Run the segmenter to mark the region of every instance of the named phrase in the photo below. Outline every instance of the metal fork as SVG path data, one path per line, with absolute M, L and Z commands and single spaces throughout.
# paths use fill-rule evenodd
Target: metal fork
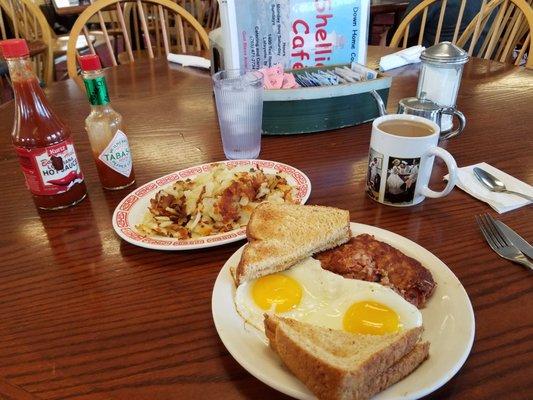
M 491 248 L 501 257 L 516 263 L 522 264 L 532 270 L 533 270 L 533 265 L 522 252 L 517 249 L 506 237 L 495 223 L 493 218 L 488 213 L 480 216 L 476 216 L 477 223 L 483 235 Z

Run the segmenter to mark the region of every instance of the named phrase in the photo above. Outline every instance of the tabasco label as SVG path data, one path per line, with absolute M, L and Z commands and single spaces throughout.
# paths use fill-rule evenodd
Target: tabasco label
M 78 161 L 72 140 L 72 138 L 50 146 L 30 149 L 14 146 L 19 157 L 19 161 L 26 179 L 26 185 L 33 194 L 38 195 L 53 195 L 62 193 L 67 191 L 77 183 L 81 183 L 84 179 Z
M 122 130 L 117 130 L 116 134 L 105 149 L 101 153 L 98 158 L 111 169 L 127 177 L 131 176 L 132 166 L 132 161 L 128 139 Z

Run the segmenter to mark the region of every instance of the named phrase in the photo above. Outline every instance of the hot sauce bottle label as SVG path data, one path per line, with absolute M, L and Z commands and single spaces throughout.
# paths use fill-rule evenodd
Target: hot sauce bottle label
M 71 138 L 64 141 L 50 146 L 38 148 L 28 149 L 22 147 L 14 146 L 19 157 L 19 161 L 26 179 L 26 183 L 30 191 L 36 195 L 53 195 L 63 193 L 69 190 L 74 184 L 83 182 L 83 175 L 80 169 L 75 150 Z
M 128 139 L 122 130 L 117 130 L 116 134 L 107 146 L 98 157 L 102 162 L 115 171 L 127 177 L 131 176 L 132 166 L 132 161 Z

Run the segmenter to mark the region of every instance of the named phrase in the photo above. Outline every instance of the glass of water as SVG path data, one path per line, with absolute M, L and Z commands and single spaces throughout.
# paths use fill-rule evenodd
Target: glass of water
M 262 118 L 263 102 L 263 75 L 256 71 L 232 70 L 218 71 L 213 77 L 216 105 L 224 152 L 228 159 L 252 159 L 258 157 L 260 150 Z

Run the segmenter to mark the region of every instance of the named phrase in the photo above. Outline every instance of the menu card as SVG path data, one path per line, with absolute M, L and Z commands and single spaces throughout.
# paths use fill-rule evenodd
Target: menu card
M 224 64 L 226 69 L 257 69 L 280 64 L 286 69 L 297 69 L 316 66 L 344 64 L 355 62 L 365 65 L 366 61 L 370 0 L 220 0 L 221 21 L 224 41 Z

